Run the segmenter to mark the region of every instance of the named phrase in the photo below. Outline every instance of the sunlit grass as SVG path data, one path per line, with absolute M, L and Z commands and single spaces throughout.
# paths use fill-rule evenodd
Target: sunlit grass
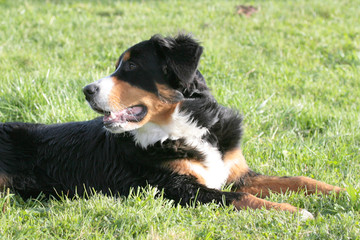
M 348 193 L 340 196 L 314 196 L 306 197 L 302 194 L 271 195 L 269 200 L 289 203 L 307 209 L 316 216 L 315 220 L 301 222 L 297 216 L 273 211 L 234 211 L 230 208 L 222 208 L 212 205 L 184 208 L 175 206 L 170 200 L 152 198 L 156 189 L 149 189 L 126 198 L 105 197 L 100 194 L 88 199 L 45 200 L 41 198 L 24 202 L 17 196 L 4 193 L 0 199 L 1 216 L 0 233 L 1 238 L 27 239 L 48 238 L 108 238 L 191 239 L 195 238 L 292 239 L 355 239 L 360 237 L 360 202 L 359 198 L 360 146 L 360 1 L 188 1 L 22 1 L 0 0 L 0 122 L 17 121 L 52 123 L 93 119 L 96 115 L 87 105 L 81 90 L 83 86 L 112 72 L 117 58 L 126 48 L 157 33 L 172 35 L 180 31 L 190 32 L 201 41 L 205 50 L 199 66 L 217 100 L 225 105 L 239 110 L 244 116 L 245 134 L 242 143 L 243 152 L 250 166 L 256 171 L 271 175 L 304 175 L 347 188 Z M 252 4 L 261 10 L 249 18 L 236 15 L 235 5 Z

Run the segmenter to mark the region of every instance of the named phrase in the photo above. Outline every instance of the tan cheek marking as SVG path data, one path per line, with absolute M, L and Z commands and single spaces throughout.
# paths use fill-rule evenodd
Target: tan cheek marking
M 197 182 L 201 184 L 206 185 L 206 183 L 203 177 L 195 172 L 192 168 L 192 166 L 198 166 L 204 168 L 205 168 L 202 164 L 196 161 L 189 159 L 180 159 L 182 160 L 177 160 L 165 163 L 161 166 L 181 175 L 187 175 L 194 176 L 197 180 Z
M 133 86 L 128 83 L 124 81 L 118 80 L 116 78 L 112 78 L 114 85 L 110 93 L 109 98 L 109 103 L 110 107 L 115 111 L 119 111 L 128 107 L 136 105 L 141 104 L 145 105 L 148 109 L 148 113 L 145 117 L 141 122 L 143 124 L 149 121 L 159 124 L 166 124 L 171 120 L 171 116 L 175 110 L 178 103 L 172 104 L 167 103 L 163 102 L 154 94 Z
M 123 81 L 119 81 L 115 78 L 113 76 L 112 80 L 114 85 L 111 90 L 108 99 L 110 107 L 116 111 L 118 111 L 131 106 L 138 100 L 140 96 L 139 92 L 135 91 L 134 87 L 131 86 L 127 83 Z
M 227 151 L 223 157 L 223 160 L 225 163 L 229 168 L 230 169 L 229 174 L 227 181 L 228 184 L 236 181 L 249 171 L 249 169 L 241 150 L 238 148 L 236 149 L 228 152 Z
M 160 125 L 164 125 L 168 124 L 171 120 L 172 115 L 174 112 L 178 104 L 171 104 L 171 105 L 164 107 L 161 108 L 161 111 L 156 112 L 152 112 L 150 121 Z
M 179 101 L 179 99 L 176 99 L 177 95 L 176 97 L 177 93 L 176 90 L 172 89 L 169 87 L 165 85 L 156 83 L 156 86 L 158 90 L 159 94 L 163 99 L 164 101 L 175 102 L 175 100 Z M 178 94 L 180 94 L 179 92 Z

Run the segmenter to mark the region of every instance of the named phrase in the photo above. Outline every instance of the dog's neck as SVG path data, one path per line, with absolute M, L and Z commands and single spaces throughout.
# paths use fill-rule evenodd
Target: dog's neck
M 193 142 L 198 142 L 208 132 L 208 128 L 197 126 L 195 120 L 191 119 L 190 115 L 185 112 L 180 112 L 178 106 L 172 115 L 170 122 L 168 124 L 162 125 L 157 124 L 150 122 L 147 123 L 142 127 L 132 131 L 136 144 L 140 146 L 144 149 L 160 141 L 163 142 L 168 139 L 172 140 L 176 140 L 182 138 L 188 143 L 192 145 Z
M 162 142 L 168 139 L 172 140 L 183 139 L 186 145 L 191 147 L 203 154 L 203 158 L 201 162 L 202 165 L 191 165 L 191 168 L 200 176 L 204 179 L 206 186 L 211 188 L 220 189 L 228 177 L 229 169 L 225 164 L 222 158 L 221 152 L 214 146 L 203 138 L 203 136 L 209 133 L 209 129 L 201 126 L 187 113 L 185 111 L 181 111 L 177 108 L 173 114 L 170 122 L 165 125 L 160 125 L 152 123 L 147 123 L 142 127 L 131 132 L 132 133 L 137 144 L 143 148 L 146 148 L 160 141 Z

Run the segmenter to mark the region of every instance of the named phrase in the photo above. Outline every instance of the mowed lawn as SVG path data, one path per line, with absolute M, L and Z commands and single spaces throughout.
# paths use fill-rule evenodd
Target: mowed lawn
M 150 187 L 125 198 L 106 197 L 100 194 L 84 199 L 45 200 L 41 197 L 25 201 L 10 193 L 2 193 L 0 199 L 0 239 L 133 239 L 360 239 L 360 67 L 360 0 L 330 1 L 321 0 L 307 1 L 193 1 L 62 1 L 0 0 L 0 122 L 19 121 L 49 123 L 88 120 L 98 116 L 88 107 L 81 90 L 83 86 L 112 72 L 118 56 L 130 46 L 155 34 L 173 35 L 181 31 L 190 32 L 205 46 L 199 68 L 220 103 L 239 110 L 244 116 L 245 134 L 241 145 L 246 159 L 253 170 L 270 175 L 304 175 L 332 184 L 347 188 L 347 192 L 337 197 L 316 195 L 307 197 L 302 193 L 272 194 L 268 200 L 288 203 L 308 210 L 315 215 L 315 220 L 301 221 L 299 216 L 283 212 L 256 210 L 235 212 L 232 207 L 219 207 L 214 204 L 197 206 L 181 207 L 172 201 L 153 197 L 158 190 Z M 254 5 L 260 10 L 249 17 L 237 15 L 236 5 Z

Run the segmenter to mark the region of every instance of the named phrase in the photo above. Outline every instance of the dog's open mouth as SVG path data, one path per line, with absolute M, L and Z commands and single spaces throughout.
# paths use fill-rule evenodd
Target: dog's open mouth
M 105 112 L 104 115 L 103 121 L 105 126 L 109 126 L 118 123 L 135 122 L 139 122 L 145 117 L 147 113 L 147 109 L 145 106 L 141 105 L 137 105 L 135 106 L 129 107 L 120 111 L 116 112 Z

